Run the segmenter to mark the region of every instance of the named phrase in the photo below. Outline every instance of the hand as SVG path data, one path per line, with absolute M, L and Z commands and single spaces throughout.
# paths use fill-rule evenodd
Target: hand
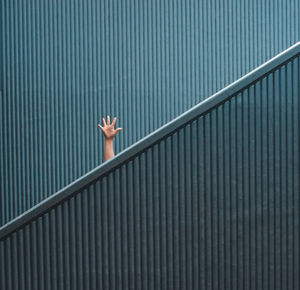
M 114 129 L 115 124 L 117 119 L 116 117 L 114 118 L 112 123 L 110 125 L 110 118 L 111 117 L 107 116 L 107 124 L 104 118 L 102 118 L 104 126 L 104 127 L 99 124 L 98 125 L 98 126 L 102 131 L 104 134 L 106 139 L 113 139 L 116 135 L 118 132 L 122 130 L 122 128 L 120 128 Z

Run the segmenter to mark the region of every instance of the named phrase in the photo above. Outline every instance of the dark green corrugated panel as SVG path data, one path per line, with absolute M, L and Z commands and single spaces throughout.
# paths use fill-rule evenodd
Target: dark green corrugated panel
M 292 48 L 197 106 L 50 198 L 0 230 L 0 277 L 1 289 L 113 289 L 232 289 L 261 289 L 292 290 L 300 288 L 299 276 L 300 266 L 299 259 L 300 213 L 299 186 L 300 160 L 299 156 L 300 108 L 300 42 Z
M 298 0 L 248 1 L 229 0 L 203 1 L 177 1 L 89 0 L 41 1 L 1 0 L 1 17 L 2 33 L 1 68 L 3 93 L 1 101 L 2 136 L 1 141 L 3 156 L 0 161 L 1 174 L 0 225 L 7 222 L 103 162 L 103 138 L 96 125 L 102 116 L 109 114 L 119 116 L 118 124 L 124 128 L 116 139 L 115 150 L 119 152 L 217 91 L 299 40 L 300 9 Z

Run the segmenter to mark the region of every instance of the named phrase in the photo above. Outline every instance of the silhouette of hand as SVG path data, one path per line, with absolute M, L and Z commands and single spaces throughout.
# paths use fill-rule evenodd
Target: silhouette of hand
M 115 124 L 117 119 L 116 117 L 114 118 L 112 123 L 110 125 L 110 118 L 111 117 L 107 116 L 107 123 L 104 118 L 102 118 L 104 126 L 101 126 L 99 123 L 98 126 L 102 131 L 104 134 L 106 139 L 113 139 L 116 135 L 118 132 L 122 130 L 122 128 L 120 128 L 114 129 Z

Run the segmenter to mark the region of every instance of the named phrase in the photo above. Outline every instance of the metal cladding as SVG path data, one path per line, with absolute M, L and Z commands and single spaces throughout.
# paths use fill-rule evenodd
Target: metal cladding
M 1 156 L 0 161 L 0 226 L 6 223 L 97 166 L 103 162 L 103 137 L 97 126 L 103 116 L 110 114 L 118 117 L 118 125 L 124 128 L 115 141 L 115 151 L 119 152 L 163 125 L 298 41 L 300 33 L 300 0 L 255 1 L 251 0 L 216 0 L 212 1 L 198 0 L 163 1 L 121 0 L 26 0 L 1 0 L 0 63 L 0 90 L 2 94 L 0 105 Z
M 300 42 L 290 49 L 195 107 L 49 198 L 31 210 L 0 229 L 0 289 L 60 290 L 73 289 L 229 289 L 233 290 L 250 289 L 300 289 L 299 215 L 300 203 L 299 197 L 300 163 L 299 153 L 300 111 Z

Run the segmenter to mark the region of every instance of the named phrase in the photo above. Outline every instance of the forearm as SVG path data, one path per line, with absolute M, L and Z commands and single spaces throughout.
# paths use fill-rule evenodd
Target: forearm
M 113 142 L 113 138 L 109 139 L 106 138 L 105 141 L 105 161 L 106 161 L 114 157 Z

